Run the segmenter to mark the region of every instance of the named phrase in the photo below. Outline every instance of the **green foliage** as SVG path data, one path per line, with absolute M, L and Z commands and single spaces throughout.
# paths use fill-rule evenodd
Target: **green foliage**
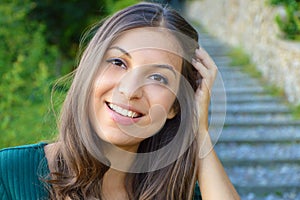
M 283 32 L 285 38 L 290 39 L 296 40 L 300 40 L 300 0 L 269 0 L 272 5 L 279 5 L 283 6 L 285 10 L 286 16 L 284 17 L 277 15 L 275 19 L 279 27 Z
M 77 45 L 79 41 L 81 34 L 87 26 L 93 22 L 102 18 L 103 16 L 108 14 L 106 9 L 107 5 L 105 5 L 103 0 L 87 0 L 89 1 L 75 0 L 70 1 L 68 0 L 51 0 L 47 1 L 43 0 L 32 0 L 33 4 L 33 8 L 29 14 L 30 19 L 46 25 L 45 36 L 49 44 L 53 44 L 58 46 L 64 56 L 69 58 L 73 58 L 77 51 Z
M 33 4 L 28 0 L 22 2 L 14 1 L 5 1 L 1 3 L 0 12 L 0 39 L 0 74 L 2 78 L 0 80 L 0 115 L 1 145 L 8 145 L 19 144 L 16 138 L 20 139 L 19 135 L 28 133 L 33 134 L 35 128 L 32 124 L 42 119 L 41 113 L 45 113 L 46 108 L 45 99 L 48 99 L 50 95 L 49 84 L 51 77 L 49 71 L 55 64 L 55 59 L 58 54 L 57 49 L 53 46 L 49 46 L 46 42 L 44 36 L 44 26 L 33 21 L 28 20 L 26 17 L 33 7 Z M 24 124 L 20 123 L 20 113 L 24 114 Z M 22 133 L 18 131 L 26 126 Z M 35 120 L 33 120 L 31 114 L 34 114 Z M 23 111 L 28 111 L 28 113 L 23 113 Z M 31 110 L 34 106 L 35 110 Z
M 58 46 L 60 53 L 60 58 L 62 64 L 67 60 L 74 59 L 77 53 L 80 38 L 87 27 L 97 22 L 106 16 L 120 9 L 137 2 L 137 0 L 120 0 L 116 1 L 110 0 L 71 0 L 73 1 L 65 0 L 51 0 L 47 1 L 43 0 L 32 0 L 33 4 L 33 9 L 29 12 L 30 19 L 34 20 L 46 25 L 45 36 L 49 44 Z M 59 76 L 63 75 L 72 71 L 75 68 L 70 65 L 67 69 L 63 69 L 63 66 L 57 66 L 56 73 Z
M 296 105 L 298 106 L 293 106 L 291 107 L 292 113 L 294 118 L 299 119 L 300 119 L 300 105 Z
M 274 96 L 280 97 L 284 97 L 285 95 L 285 94 L 284 90 L 273 85 L 268 85 L 266 86 L 265 87 L 266 91 L 270 94 Z
M 258 78 L 262 77 L 261 76 L 261 73 L 256 69 L 254 65 L 251 61 L 249 56 L 245 53 L 243 49 L 239 48 L 234 48 L 229 52 L 229 56 L 232 58 L 231 65 L 234 66 L 241 67 L 243 72 L 247 73 L 253 77 Z
M 57 134 L 56 122 L 59 111 L 70 84 L 70 79 L 65 80 L 56 85 L 52 84 L 58 76 L 68 73 L 74 69 L 75 56 L 82 33 L 87 26 L 99 21 L 105 16 L 117 10 L 136 2 L 135 0 L 116 1 L 106 0 L 89 0 L 85 1 L 77 0 L 51 0 L 47 1 L 41 0 L 2 0 L 0 8 L 0 90 L 0 148 L 4 147 L 36 142 L 42 140 L 51 140 Z M 54 89 L 51 95 L 53 85 Z M 52 97 L 53 103 L 50 102 Z
M 113 13 L 126 7 L 134 4 L 139 2 L 139 0 L 105 0 L 106 4 L 111 6 L 108 6 L 108 11 L 109 13 Z

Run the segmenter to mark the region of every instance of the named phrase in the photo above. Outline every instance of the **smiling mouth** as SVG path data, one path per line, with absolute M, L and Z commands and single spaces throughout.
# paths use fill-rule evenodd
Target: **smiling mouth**
M 142 114 L 137 112 L 125 109 L 120 107 L 120 106 L 107 102 L 106 101 L 107 106 L 113 111 L 123 116 L 133 118 L 138 118 L 143 116 Z

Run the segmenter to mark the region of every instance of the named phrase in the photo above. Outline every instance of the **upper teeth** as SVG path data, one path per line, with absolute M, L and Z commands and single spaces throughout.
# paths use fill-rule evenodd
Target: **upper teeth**
M 139 115 L 139 114 L 133 111 L 132 111 L 125 109 L 122 108 L 114 104 L 110 103 L 108 103 L 108 105 L 111 109 L 120 114 L 124 116 L 127 116 L 132 118 L 140 116 Z

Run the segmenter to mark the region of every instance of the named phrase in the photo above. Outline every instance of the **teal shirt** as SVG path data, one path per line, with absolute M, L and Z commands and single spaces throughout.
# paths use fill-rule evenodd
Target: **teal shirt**
M 29 145 L 10 148 L 4 149 L 0 151 L 0 199 L 3 200 L 34 200 L 49 199 L 47 190 L 44 183 L 40 179 L 48 174 L 49 174 L 49 170 L 46 159 L 44 149 L 45 143 L 38 143 L 40 144 Z
M 38 200 L 49 199 L 49 194 L 46 186 L 42 179 L 46 179 L 50 172 L 49 171 L 48 164 L 45 156 L 44 147 L 47 143 L 40 143 L 4 149 L 0 151 L 0 200 Z M 194 200 L 199 200 L 201 199 L 198 185 L 196 185 L 195 191 Z

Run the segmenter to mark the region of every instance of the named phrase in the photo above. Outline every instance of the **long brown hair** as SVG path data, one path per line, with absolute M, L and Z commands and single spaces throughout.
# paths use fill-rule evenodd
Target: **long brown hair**
M 167 158 L 171 155 L 176 155 L 177 159 L 162 167 L 151 171 L 138 173 L 127 173 L 126 182 L 126 190 L 130 199 L 165 199 L 192 199 L 196 178 L 196 169 L 195 165 L 197 153 L 197 144 L 194 139 L 197 119 L 193 106 L 194 94 L 188 90 L 189 86 L 194 92 L 197 88 L 197 73 L 191 65 L 191 60 L 198 45 L 198 35 L 194 28 L 174 10 L 152 3 L 139 3 L 117 12 L 94 29 L 94 34 L 83 53 L 72 83 L 62 108 L 59 133 L 58 146 L 55 153 L 54 168 L 49 181 L 52 187 L 51 198 L 56 199 L 64 199 L 68 197 L 72 199 L 88 199 L 93 198 L 102 199 L 101 189 L 103 176 L 110 167 L 110 163 L 103 153 L 103 143 L 94 130 L 89 119 L 89 104 L 92 93 L 93 84 L 103 56 L 112 41 L 122 32 L 136 28 L 147 27 L 159 27 L 178 32 L 188 37 L 192 42 L 182 41 L 178 39 L 187 57 L 183 59 L 182 73 L 183 77 L 179 87 L 177 98 L 173 106 L 177 113 L 173 119 L 167 120 L 163 128 L 153 136 L 142 141 L 139 146 L 138 153 L 154 152 L 171 143 L 175 137 L 180 136 L 190 142 L 185 149 L 184 144 L 176 142 L 174 150 L 158 155 L 159 159 L 148 160 L 144 163 L 133 163 L 139 165 L 159 165 L 163 158 Z

